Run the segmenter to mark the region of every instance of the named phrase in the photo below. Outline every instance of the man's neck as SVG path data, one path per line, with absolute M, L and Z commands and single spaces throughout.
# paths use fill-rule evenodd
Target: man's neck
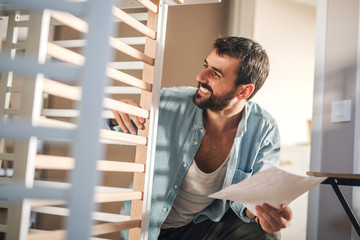
M 204 126 L 208 133 L 209 130 L 213 132 L 222 133 L 236 129 L 237 129 L 239 123 L 241 119 L 242 113 L 246 103 L 245 99 L 244 101 L 239 101 L 234 104 L 230 107 L 223 110 L 219 112 L 214 112 L 208 109 L 207 108 L 204 112 Z

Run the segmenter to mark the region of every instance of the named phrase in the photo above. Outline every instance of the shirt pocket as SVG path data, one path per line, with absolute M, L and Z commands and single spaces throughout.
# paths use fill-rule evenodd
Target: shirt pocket
M 234 178 L 233 176 L 232 184 L 235 184 L 240 182 L 243 181 L 243 180 L 248 178 L 252 175 L 253 171 L 251 168 L 250 172 L 245 172 L 241 170 L 237 169 L 236 169 L 234 173 Z

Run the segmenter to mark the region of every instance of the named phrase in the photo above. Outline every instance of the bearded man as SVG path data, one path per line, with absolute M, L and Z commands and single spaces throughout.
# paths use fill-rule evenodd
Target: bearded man
M 287 226 L 292 217 L 292 210 L 286 205 L 272 207 L 266 203 L 256 206 L 256 213 L 252 213 L 245 208 L 242 203 L 226 200 L 214 199 L 207 197 L 213 193 L 245 179 L 256 173 L 266 164 L 277 166 L 280 158 L 280 141 L 278 127 L 271 115 L 255 103 L 249 101 L 263 85 L 269 73 L 269 61 L 265 50 L 257 43 L 247 38 L 235 37 L 224 37 L 216 39 L 212 50 L 204 61 L 204 68 L 197 76 L 198 87 L 182 87 L 162 89 L 160 98 L 159 117 L 155 160 L 154 185 L 152 196 L 149 232 L 149 239 L 184 239 L 188 240 L 219 239 L 243 240 L 248 239 L 280 239 L 279 231 Z M 145 119 L 117 112 L 113 112 L 117 123 L 124 132 L 136 133 L 135 124 L 138 129 L 144 129 Z M 128 103 L 139 106 L 135 101 L 124 100 Z M 127 240 L 127 233 L 123 231 L 123 238 Z M 125 203 L 125 210 L 130 210 L 129 205 Z

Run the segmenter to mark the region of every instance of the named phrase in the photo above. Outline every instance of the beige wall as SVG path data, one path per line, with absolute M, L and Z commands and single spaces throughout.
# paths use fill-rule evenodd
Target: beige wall
M 162 85 L 163 87 L 182 86 L 197 86 L 195 79 L 198 72 L 202 69 L 203 61 L 211 51 L 213 42 L 219 35 L 227 33 L 227 24 L 228 0 L 221 3 L 195 5 L 173 6 L 169 7 L 168 20 L 165 48 Z
M 257 0 L 255 8 L 254 29 L 254 34 L 253 38 L 261 44 L 267 50 L 270 60 L 270 74 L 264 86 L 254 98 L 253 100 L 257 102 L 272 114 L 278 122 L 283 145 L 290 145 L 302 143 L 309 143 L 310 138 L 308 122 L 312 117 L 313 87 L 314 79 L 315 37 L 315 24 L 316 10 L 315 6 L 300 4 L 296 2 L 280 0 Z

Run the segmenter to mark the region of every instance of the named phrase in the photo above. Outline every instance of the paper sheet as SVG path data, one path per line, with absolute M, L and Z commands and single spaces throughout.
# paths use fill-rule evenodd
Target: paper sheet
M 213 198 L 232 200 L 243 204 L 252 212 L 256 214 L 255 206 L 267 203 L 274 207 L 278 208 L 282 204 L 289 204 L 298 197 L 312 188 L 316 186 L 326 179 L 326 177 L 306 177 L 292 174 L 278 168 L 272 167 L 254 174 L 253 176 L 238 183 L 230 186 L 209 196 Z

